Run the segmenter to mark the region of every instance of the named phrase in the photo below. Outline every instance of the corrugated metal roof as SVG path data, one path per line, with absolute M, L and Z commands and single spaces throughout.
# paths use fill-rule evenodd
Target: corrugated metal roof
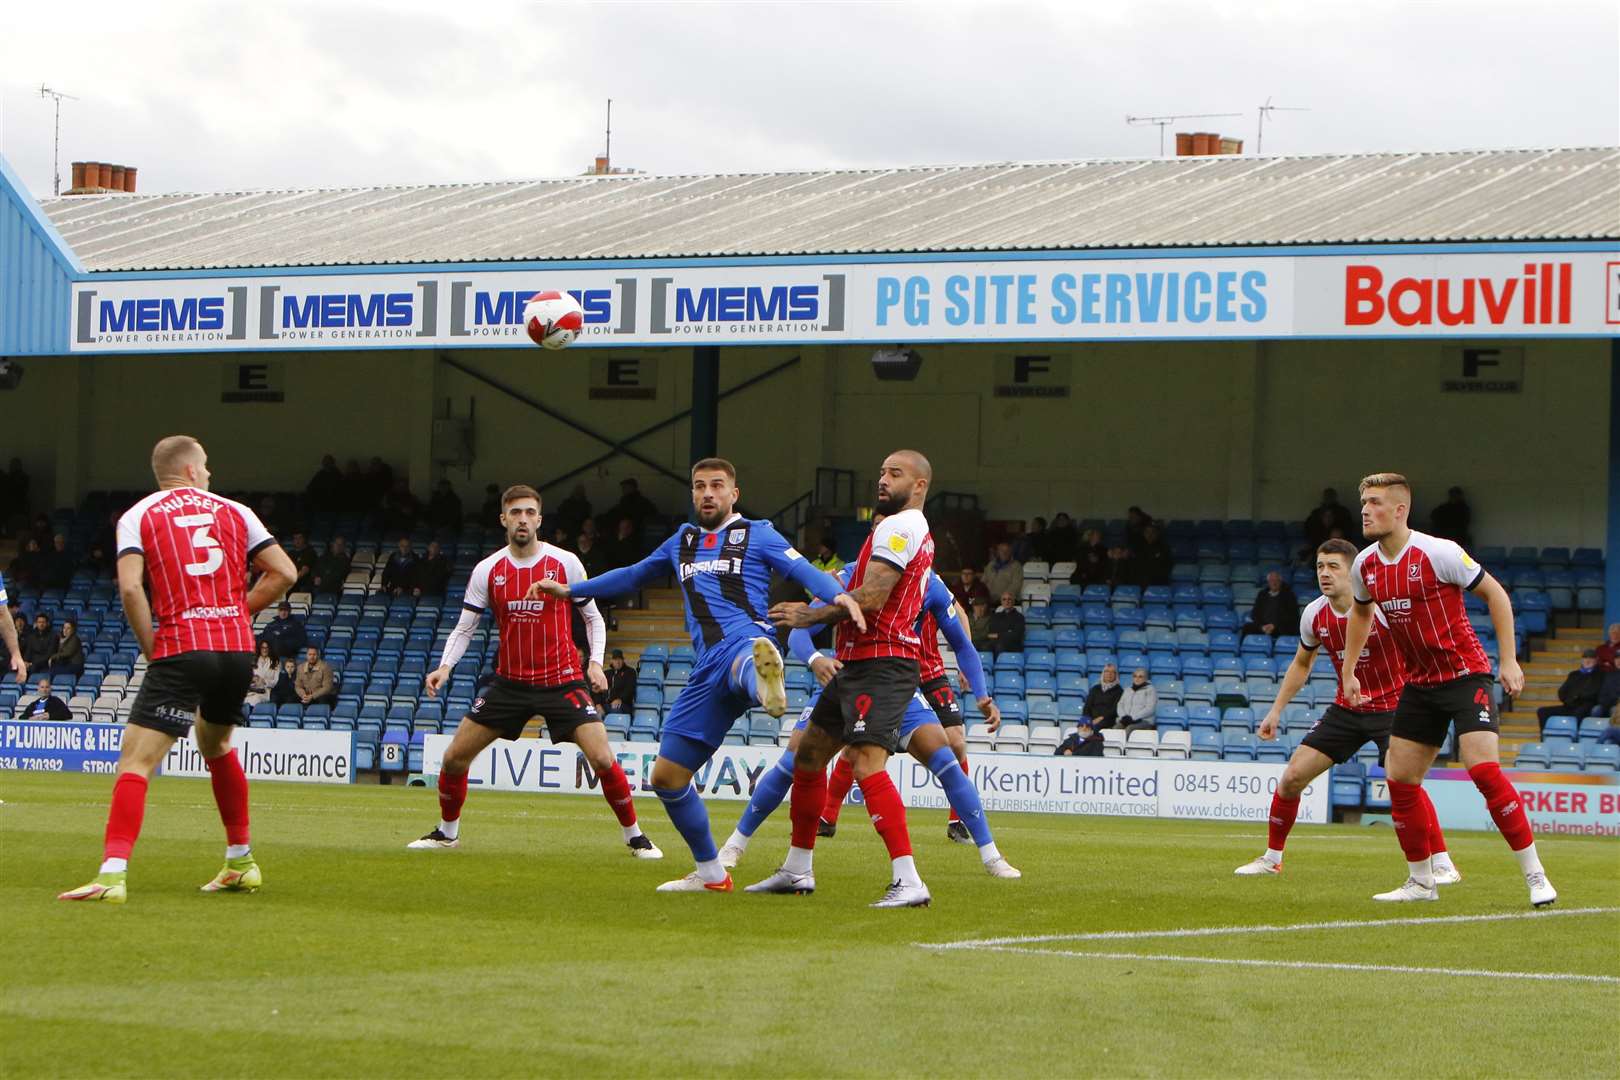
M 1189 247 L 1254 245 L 1620 238 L 1620 147 L 1601 148 L 1288 157 L 1203 157 L 692 176 L 633 175 L 408 187 L 64 197 L 43 201 L 43 209 L 86 265 L 95 271 L 689 257 Z

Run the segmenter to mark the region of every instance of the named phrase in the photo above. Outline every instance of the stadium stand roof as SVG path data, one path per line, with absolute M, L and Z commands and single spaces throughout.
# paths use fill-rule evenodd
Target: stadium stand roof
M 42 201 L 43 210 L 90 271 L 114 271 L 649 258 L 1400 243 L 1620 239 L 1620 147 L 1262 157 L 1226 156 L 686 176 L 626 175 L 424 186 L 61 197 Z

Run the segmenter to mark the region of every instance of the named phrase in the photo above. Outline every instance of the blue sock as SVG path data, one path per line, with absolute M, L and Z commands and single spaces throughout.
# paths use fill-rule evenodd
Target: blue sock
M 971 834 L 976 845 L 981 847 L 992 842 L 992 837 L 979 795 L 971 780 L 963 773 L 954 753 L 948 745 L 935 750 L 929 761 L 928 768 L 939 780 L 945 791 L 949 803 Z
M 718 852 L 710 830 L 709 816 L 705 805 L 694 785 L 689 784 L 683 789 L 654 788 L 675 827 L 687 844 L 696 862 L 709 862 L 718 859 Z
M 791 751 L 786 751 L 760 781 L 736 827 L 737 831 L 745 837 L 752 837 L 760 825 L 779 807 L 790 791 L 793 779 L 794 755 Z

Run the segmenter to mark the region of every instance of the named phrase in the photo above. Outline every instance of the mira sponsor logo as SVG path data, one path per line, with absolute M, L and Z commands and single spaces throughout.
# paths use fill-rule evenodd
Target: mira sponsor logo
M 1380 607 L 1387 615 L 1409 615 L 1413 608 L 1413 601 L 1409 598 L 1394 598 L 1381 602 Z
M 1523 263 L 1522 274 L 1505 276 L 1413 276 L 1388 279 L 1378 266 L 1353 264 L 1345 268 L 1344 324 L 1351 327 L 1373 326 L 1386 321 L 1402 327 L 1427 326 L 1468 327 L 1500 326 L 1567 325 L 1572 322 L 1572 263 Z

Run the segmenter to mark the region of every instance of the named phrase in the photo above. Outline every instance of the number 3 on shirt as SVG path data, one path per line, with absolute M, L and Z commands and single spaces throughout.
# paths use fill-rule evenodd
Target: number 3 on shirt
M 208 533 L 215 519 L 213 513 L 199 513 L 179 516 L 173 519 L 175 525 L 190 530 L 191 547 L 207 553 L 199 561 L 185 564 L 184 569 L 187 574 L 194 576 L 206 576 L 219 569 L 225 559 L 217 541 Z

